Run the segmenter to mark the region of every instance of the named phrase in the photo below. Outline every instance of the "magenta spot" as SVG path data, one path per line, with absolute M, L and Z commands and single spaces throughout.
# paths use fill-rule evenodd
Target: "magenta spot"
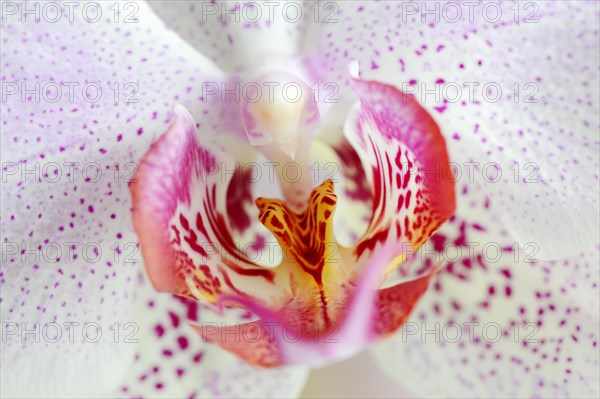
M 185 350 L 188 346 L 189 344 L 187 338 L 183 336 L 181 336 L 177 338 L 177 343 L 178 341 L 179 347 L 183 350 Z
M 501 272 L 505 277 L 510 279 L 511 278 L 511 274 L 510 270 L 506 269 L 501 269 Z
M 195 363 L 199 363 L 201 360 L 203 356 L 203 353 L 201 352 L 193 356 L 193 360 Z
M 254 251 L 259 251 L 265 248 L 266 239 L 262 235 L 256 234 L 255 237 L 255 239 L 251 247 Z
M 481 231 L 485 231 L 485 228 L 480 225 L 476 223 L 471 226 L 476 230 Z
M 178 327 L 179 323 L 179 317 L 174 313 L 170 311 L 169 312 L 169 316 L 171 320 L 173 327 Z
M 197 302 L 191 300 L 183 297 L 175 296 L 176 295 L 172 296 L 177 300 L 179 301 L 186 306 L 187 310 L 186 316 L 188 320 L 193 321 L 198 321 L 198 307 Z
M 157 325 L 156 325 L 154 330 L 158 337 L 162 337 L 164 334 L 165 330 L 163 326 L 159 324 Z

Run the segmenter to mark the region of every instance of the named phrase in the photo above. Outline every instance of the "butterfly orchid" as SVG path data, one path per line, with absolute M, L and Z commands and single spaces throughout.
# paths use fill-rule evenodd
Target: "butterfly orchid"
M 557 1 L 478 4 L 434 3 L 443 18 L 427 17 L 415 2 L 330 2 L 279 3 L 175 2 L 58 3 L 2 3 L 2 297 L 2 393 L 8 396 L 147 397 L 298 397 L 310 371 L 346 359 L 367 348 L 382 372 L 417 395 L 456 397 L 557 397 L 598 395 L 598 230 L 599 70 L 598 3 Z M 22 11 L 39 7 L 39 22 Z

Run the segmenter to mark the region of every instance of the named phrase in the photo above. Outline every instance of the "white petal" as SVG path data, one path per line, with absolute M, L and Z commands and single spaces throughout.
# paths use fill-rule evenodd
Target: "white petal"
M 307 9 L 299 2 L 282 3 L 278 2 L 228 2 L 224 1 L 208 2 L 180 1 L 152 1 L 151 6 L 165 22 L 167 26 L 176 32 L 189 43 L 228 72 L 251 66 L 264 67 L 266 62 L 265 57 L 271 62 L 279 57 L 288 57 L 296 55 L 300 45 Z
M 409 398 L 414 398 L 415 394 L 403 387 L 381 372 L 368 352 L 364 352 L 350 359 L 322 368 L 312 370 L 301 398 Z
M 598 343 L 600 307 L 598 303 L 598 250 L 555 262 L 537 261 L 536 246 L 528 247 L 526 252 L 516 251 L 514 241 L 500 227 L 499 219 L 488 209 L 488 202 L 473 185 L 464 189 L 456 218 L 444 226 L 415 258 L 418 265 L 442 262 L 445 266 L 415 310 L 412 319 L 391 339 L 374 348 L 374 353 L 384 371 L 404 386 L 424 396 L 465 397 L 598 397 L 599 365 Z
M 114 323 L 131 321 L 131 300 L 132 278 L 140 268 L 140 257 L 130 221 L 130 197 L 127 185 L 136 168 L 135 163 L 153 140 L 166 129 L 173 103 L 181 102 L 199 114 L 205 105 L 193 91 L 200 83 L 200 76 L 218 72 L 213 66 L 173 34 L 160 27 L 158 19 L 143 3 L 130 2 L 116 23 L 111 3 L 102 3 L 100 20 L 94 23 L 84 21 L 84 15 L 92 19 L 95 6 L 76 5 L 72 14 L 75 22 L 70 23 L 67 7 L 63 6 L 61 19 L 56 23 L 43 19 L 37 24 L 31 14 L 23 24 L 20 15 L 3 15 L 8 23 L 2 25 L 2 74 L 3 94 L 2 119 L 2 232 L 1 311 L 3 323 L 15 323 L 19 330 L 2 341 L 2 394 L 9 396 L 78 396 L 93 395 L 116 384 L 127 365 L 133 348 L 114 344 L 110 328 Z M 103 334 L 96 344 L 82 337 L 83 323 L 97 323 Z M 135 11 L 136 22 L 124 24 L 123 17 Z M 69 322 L 82 323 L 73 327 L 74 341 L 69 342 Z M 24 335 L 23 330 L 33 328 L 39 322 L 39 333 Z M 62 337 L 55 344 L 56 326 L 47 323 L 58 323 Z M 97 327 L 92 325 L 87 333 L 93 338 Z M 96 102 L 96 87 L 101 91 Z M 41 4 L 27 4 L 30 9 Z M 34 92 L 23 94 L 23 88 Z M 15 86 L 18 92 L 9 94 Z

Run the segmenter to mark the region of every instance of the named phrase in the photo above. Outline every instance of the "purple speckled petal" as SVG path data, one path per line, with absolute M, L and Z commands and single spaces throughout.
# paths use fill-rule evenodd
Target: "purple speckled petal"
M 117 22 L 107 2 L 100 11 L 102 18 L 95 23 L 82 21 L 82 9 L 75 7 L 71 24 L 67 7 L 63 8 L 61 20 L 52 24 L 45 20 L 35 23 L 31 14 L 25 24 L 16 16 L 7 15 L 7 23 L 2 25 L 2 146 L 2 268 L 0 276 L 2 321 L 12 332 L 2 344 L 2 373 L 2 395 L 90 396 L 116 385 L 132 359 L 133 347 L 114 342 L 111 325 L 132 321 L 131 293 L 134 274 L 140 270 L 141 260 L 130 220 L 130 197 L 127 185 L 136 169 L 135 163 L 168 125 L 173 104 L 178 102 L 186 105 L 199 118 L 207 107 L 199 98 L 197 89 L 203 77 L 220 72 L 175 35 L 162 28 L 159 20 L 146 5 L 135 3 L 126 15 L 136 10 L 134 23 Z M 91 338 L 101 328 L 101 338 L 96 342 L 83 336 L 84 323 L 97 323 L 87 331 Z M 57 326 L 47 323 L 58 323 L 62 337 L 55 342 Z M 33 90 L 22 101 L 21 88 Z M 81 323 L 72 327 L 73 343 L 68 329 L 71 322 Z M 28 335 L 23 334 L 23 329 L 34 330 Z M 40 323 L 37 334 L 33 323 Z M 87 93 L 81 92 L 87 83 Z
M 384 2 L 341 2 L 340 23 L 321 26 L 322 30 L 306 63 L 314 76 L 323 81 L 345 81 L 345 66 L 353 59 L 358 59 L 366 79 L 392 83 L 406 92 L 413 93 L 432 115 L 450 142 L 451 159 L 460 167 L 460 181 L 474 180 L 483 184 L 511 233 L 522 245 L 534 241 L 540 245 L 539 258 L 560 258 L 591 248 L 599 239 L 598 216 L 599 202 L 599 143 L 597 134 L 600 123 L 598 95 L 599 77 L 598 2 L 541 1 L 524 4 L 505 2 L 499 4 L 501 17 L 497 23 L 493 7 L 475 6 L 471 16 L 466 5 L 461 8 L 462 20 L 451 22 L 456 13 L 437 2 L 428 9 L 441 8 L 437 14 L 439 23 L 434 23 L 435 15 L 425 16 L 422 3 Z M 479 169 L 471 170 L 470 161 L 479 162 Z M 502 175 L 497 177 L 498 166 Z
M 500 220 L 490 208 L 490 201 L 473 185 L 461 185 L 457 215 L 445 224 L 416 257 L 415 266 L 429 265 L 443 261 L 443 267 L 427 293 L 414 311 L 412 319 L 391 339 L 375 347 L 373 353 L 385 372 L 412 391 L 430 397 L 598 397 L 599 363 L 598 343 L 599 335 L 598 270 L 599 248 L 559 261 L 536 261 L 535 247 L 528 247 L 525 252 L 515 250 L 515 245 L 508 232 L 502 230 Z M 437 381 L 428 385 L 422 381 Z
M 176 32 L 189 43 L 228 72 L 246 69 L 252 66 L 265 66 L 267 56 L 270 64 L 277 59 L 296 56 L 301 46 L 308 15 L 306 6 L 297 2 L 287 5 L 281 2 L 258 2 L 248 1 L 234 2 L 218 1 L 212 2 L 174 1 L 152 1 L 151 6 L 165 22 L 167 26 Z
M 144 278 L 138 287 L 139 343 L 135 346 L 136 352 L 134 364 L 130 367 L 124 380 L 110 397 L 137 398 L 141 397 L 164 398 L 222 398 L 245 397 L 277 398 L 298 397 L 307 378 L 308 368 L 286 368 L 274 370 L 255 368 L 238 359 L 217 346 L 205 343 L 189 324 L 202 322 L 207 327 L 215 329 L 221 322 L 204 320 L 205 309 L 196 302 L 186 299 L 156 292 Z

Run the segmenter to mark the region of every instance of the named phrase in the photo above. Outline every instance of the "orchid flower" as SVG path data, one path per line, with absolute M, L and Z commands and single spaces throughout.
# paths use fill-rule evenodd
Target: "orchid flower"
M 277 3 L 139 2 L 60 4 L 44 11 L 43 3 L 2 3 L 2 289 L 2 396 L 149 397 L 298 397 L 310 372 L 369 350 L 382 372 L 414 395 L 458 397 L 597 397 L 599 381 L 599 204 L 598 2 L 547 1 L 526 3 L 493 2 L 499 20 L 480 3 L 454 19 L 428 20 L 415 2 L 340 2 L 290 3 L 305 16 L 296 20 Z M 488 91 L 474 90 L 474 98 L 425 95 L 417 89 L 448 87 L 450 82 L 459 87 L 501 87 L 505 91 L 491 102 Z M 25 6 L 42 14 L 21 19 Z M 280 87 L 297 88 L 293 102 Z M 102 90 L 91 102 L 87 87 Z M 273 85 L 268 98 L 256 88 Z M 66 87 L 58 97 L 47 93 L 57 87 Z

